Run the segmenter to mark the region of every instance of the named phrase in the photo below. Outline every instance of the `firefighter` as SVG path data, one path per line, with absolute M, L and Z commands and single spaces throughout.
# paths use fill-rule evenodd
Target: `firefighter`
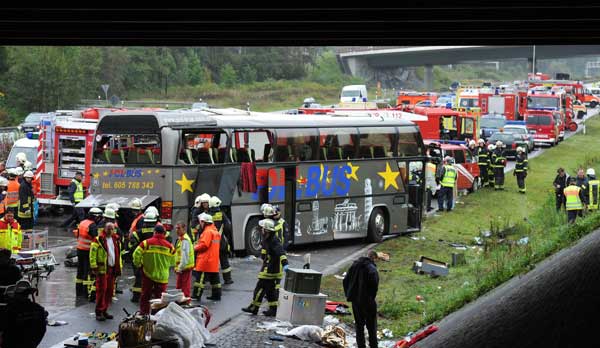
M 138 198 L 134 198 L 129 204 L 130 209 L 133 213 L 133 217 L 129 230 L 129 238 L 130 240 L 132 236 L 134 231 L 136 230 L 138 222 L 143 219 L 144 213 L 143 215 L 142 208 L 142 201 Z
M 496 147 L 492 156 L 492 165 L 494 173 L 494 181 L 495 179 L 494 186 L 495 190 L 504 190 L 504 168 L 506 163 L 506 159 L 504 151 L 504 144 L 500 141 L 496 141 Z
M 120 204 L 113 202 L 106 204 L 105 210 L 110 209 L 114 210 L 115 218 L 105 218 L 105 222 L 110 222 L 114 224 L 114 228 L 113 237 L 118 241 L 119 245 L 119 249 L 121 253 L 120 257 L 122 258 L 126 248 L 127 243 L 125 239 L 125 231 L 122 231 L 119 225 L 118 221 L 121 217 L 118 212 L 120 208 Z M 118 284 L 117 280 L 118 276 L 114 276 L 113 279 L 115 283 L 113 288 L 115 293 L 120 294 L 124 292 L 118 288 Z
M 6 249 L 10 250 L 13 255 L 19 252 L 21 248 L 22 238 L 21 228 L 17 220 L 14 219 L 14 208 L 9 208 L 6 212 L 5 216 L 0 219 L 0 249 Z
M 198 253 L 194 270 L 196 271 L 196 280 L 194 283 L 194 288 L 193 297 L 200 301 L 204 290 L 204 283 L 206 279 L 211 283 L 212 295 L 206 299 L 217 301 L 221 301 L 221 285 L 219 275 L 219 259 L 221 236 L 213 222 L 212 215 L 203 212 L 199 217 L 199 224 L 201 229 L 200 238 L 196 243 L 193 250 Z
M 566 202 L 564 194 L 564 189 L 567 187 L 569 176 L 562 167 L 557 169 L 557 175 L 554 180 L 553 184 L 555 189 L 556 197 L 556 209 L 558 212 L 561 208 L 561 206 L 565 207 Z
M 587 202 L 588 206 L 588 210 L 598 210 L 599 206 L 600 196 L 600 181 L 596 177 L 594 168 L 588 168 L 586 173 L 588 180 L 588 198 Z
M 16 209 L 18 207 L 19 197 L 19 192 L 20 184 L 18 179 L 16 173 L 15 169 L 12 168 L 8 169 L 9 180 L 7 188 L 7 194 L 6 203 L 7 207 Z
M 494 184 L 495 180 L 493 163 L 495 156 L 495 152 L 496 146 L 493 144 L 489 144 L 488 147 L 488 164 L 487 169 L 488 183 L 488 187 L 493 188 L 494 188 Z
M 82 182 L 83 172 L 77 171 L 68 188 L 69 198 L 72 204 L 73 208 L 72 215 L 68 220 L 64 222 L 62 226 L 65 227 L 70 228 L 73 223 L 77 224 L 84 219 L 85 214 L 83 208 L 76 208 L 75 205 L 82 201 L 85 197 L 85 193 Z
M 0 176 L 0 217 L 1 219 L 4 215 L 7 209 L 7 194 L 8 180 L 5 178 Z
M 468 148 L 475 157 L 477 154 L 477 144 L 474 140 L 470 140 L 468 144 Z
M 112 223 L 115 230 L 114 233 L 117 238 L 120 232 L 116 223 L 116 213 L 114 210 L 112 205 L 107 204 L 102 215 L 101 221 L 97 223 L 97 235 L 102 235 L 107 224 Z M 96 280 L 94 276 L 90 287 L 88 287 L 88 290 L 90 302 L 94 302 L 96 297 Z
M 191 280 L 192 270 L 195 265 L 195 258 L 193 244 L 190 237 L 186 232 L 186 227 L 184 223 L 178 222 L 176 225 L 177 238 L 175 244 L 176 253 L 175 259 L 176 289 L 181 289 L 185 297 L 190 297 L 191 285 Z
M 98 235 L 97 228 L 97 224 L 99 224 L 102 218 L 102 210 L 96 207 L 94 207 L 89 210 L 87 218 L 80 222 L 78 227 L 74 230 L 77 240 L 77 255 L 78 259 L 77 268 L 77 273 L 75 281 L 76 285 L 76 297 L 88 297 L 88 286 L 90 286 L 90 280 L 89 253 L 92 240 Z
M 18 153 L 17 152 L 16 158 L 17 166 L 21 168 L 23 171 L 24 172 L 26 171 L 25 166 L 25 165 L 27 161 L 26 154 L 22 152 Z
M 274 206 L 275 213 L 272 218 L 275 223 L 275 229 L 276 235 L 279 239 L 285 252 L 291 243 L 291 237 L 289 231 L 290 231 L 289 226 L 286 221 L 282 218 L 280 209 L 278 206 Z
M 211 196 L 206 193 L 204 193 L 196 197 L 194 205 L 192 208 L 191 213 L 191 223 L 190 227 L 196 226 L 195 225 L 196 220 L 201 213 L 209 213 L 209 201 L 211 197 Z
M 122 267 L 120 253 L 121 244 L 115 234 L 115 224 L 109 221 L 100 235 L 95 238 L 91 244 L 89 254 L 89 263 L 92 271 L 96 278 L 96 309 L 95 307 L 96 320 L 101 321 L 108 319 L 113 319 L 113 316 L 107 312 L 109 306 L 112 301 L 116 276 L 120 276 Z
M 488 178 L 489 156 L 489 152 L 485 144 L 485 140 L 480 139 L 478 140 L 477 157 L 478 164 L 480 171 L 480 176 L 482 180 L 482 187 L 488 186 Z
M 174 264 L 175 252 L 175 247 L 165 239 L 165 228 L 161 225 L 154 226 L 154 235 L 150 238 L 143 241 L 138 245 L 134 252 L 133 257 L 134 265 L 141 269 L 142 279 L 142 290 L 140 298 L 140 312 L 144 315 L 150 314 L 150 299 L 155 298 L 160 298 L 162 293 L 166 291 L 168 283 L 170 267 Z
M 209 199 L 209 213 L 212 217 L 215 227 L 221 236 L 219 256 L 220 262 L 220 266 L 223 277 L 224 283 L 228 285 L 233 283 L 231 274 L 232 270 L 229 261 L 229 255 L 231 248 L 229 242 L 231 239 L 231 222 L 227 216 L 220 210 L 221 200 L 216 196 L 214 196 Z
M 525 179 L 527 177 L 528 169 L 528 160 L 522 147 L 517 147 L 517 153 L 515 165 L 515 170 L 513 171 L 513 175 L 516 176 L 517 182 L 519 188 L 519 192 L 523 194 L 527 193 L 526 192 Z
M 129 246 L 130 250 L 136 250 L 140 243 L 151 238 L 154 234 L 155 228 L 157 225 L 157 216 L 153 211 L 148 208 L 144 214 L 144 218 L 138 224 L 138 228 L 134 232 L 129 242 Z M 141 269 L 133 264 L 135 279 L 132 289 L 131 287 L 132 295 L 131 302 L 139 302 L 142 290 L 142 282 L 143 278 Z
M 18 215 L 17 216 L 19 221 L 24 232 L 28 231 L 32 231 L 33 227 L 34 203 L 35 197 L 32 188 L 33 173 L 30 171 L 26 171 L 23 176 L 23 180 L 20 185 L 19 190 Z
M 425 176 L 427 199 L 427 212 L 433 211 L 433 207 L 431 205 L 433 197 L 437 189 L 437 184 L 435 179 L 437 170 L 437 166 L 439 163 L 439 157 L 435 157 L 429 156 L 430 161 L 426 165 L 426 172 Z
M 253 295 L 253 300 L 249 306 L 242 308 L 242 311 L 256 315 L 261 305 L 263 297 L 266 295 L 269 307 L 268 311 L 262 313 L 267 316 L 276 316 L 278 302 L 280 281 L 283 276 L 283 272 L 287 272 L 288 266 L 287 258 L 285 253 L 278 238 L 275 237 L 275 224 L 273 220 L 269 219 L 264 219 L 259 221 L 259 225 L 261 229 L 262 236 L 261 240 L 262 246 L 266 253 L 258 276 L 258 280 Z
M 568 180 L 569 185 L 564 189 L 564 193 L 566 204 L 567 215 L 568 219 L 568 223 L 574 223 L 578 215 L 580 215 L 580 212 L 586 208 L 585 203 L 585 197 L 583 191 L 583 189 L 576 185 L 576 178 L 570 177 Z
M 451 156 L 446 156 L 444 160 L 444 165 L 440 173 L 439 180 L 441 188 L 438 194 L 438 209 L 440 212 L 444 211 L 444 203 L 447 202 L 446 211 L 450 212 L 453 208 L 453 202 L 454 188 L 456 184 L 458 176 L 458 171 L 453 167 L 454 160 Z

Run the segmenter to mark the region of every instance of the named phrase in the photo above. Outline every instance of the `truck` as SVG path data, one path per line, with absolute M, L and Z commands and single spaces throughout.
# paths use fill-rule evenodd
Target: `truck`
M 418 103 L 425 100 L 429 100 L 432 102 L 432 106 L 436 102 L 438 97 L 437 93 L 427 92 L 405 91 L 398 91 L 397 96 L 396 105 L 403 108 L 406 111 L 411 111 L 415 106 Z
M 419 126 L 423 139 L 434 140 L 447 140 L 464 141 L 468 139 L 478 140 L 479 136 L 479 126 L 477 117 L 461 113 L 457 111 L 441 107 L 422 107 L 416 106 L 413 112 L 418 115 L 422 115 L 427 116 L 427 120 L 417 120 L 413 122 Z
M 505 116 L 506 120 L 515 121 L 524 119 L 523 118 L 526 103 L 522 101 L 526 98 L 527 94 L 526 90 L 508 89 L 495 88 L 490 90 L 481 90 L 479 94 L 479 103 L 482 114 L 501 114 Z

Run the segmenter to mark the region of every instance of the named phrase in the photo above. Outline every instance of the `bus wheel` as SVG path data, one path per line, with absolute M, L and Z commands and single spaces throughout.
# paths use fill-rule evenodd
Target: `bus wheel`
M 376 207 L 372 212 L 369 220 L 367 240 L 369 242 L 380 242 L 383 240 L 383 236 L 386 230 L 387 226 L 387 221 L 386 216 L 382 209 Z
M 260 219 L 255 217 L 256 218 L 251 218 L 248 222 L 246 226 L 245 233 L 245 248 L 248 254 L 256 256 L 260 256 L 261 251 L 262 247 L 261 242 L 261 234 L 260 229 L 258 223 Z

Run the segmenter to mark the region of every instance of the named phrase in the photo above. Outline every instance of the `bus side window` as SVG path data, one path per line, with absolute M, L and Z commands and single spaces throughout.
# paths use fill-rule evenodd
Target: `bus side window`
M 362 158 L 377 158 L 394 157 L 397 152 L 397 138 L 396 129 L 393 127 L 359 127 L 360 137 L 360 154 Z
M 398 157 L 409 156 L 417 156 L 422 154 L 422 150 L 419 146 L 419 141 L 420 134 L 415 127 L 409 126 L 411 127 L 397 127 L 398 133 Z
M 279 162 L 294 161 L 309 161 L 317 159 L 318 137 L 317 129 L 313 128 L 303 128 L 301 129 L 279 129 L 277 132 L 277 144 L 275 152 L 275 160 Z
M 334 129 L 326 128 L 319 128 L 320 136 L 325 138 L 325 142 L 321 144 L 321 152 L 325 152 L 326 156 L 320 155 L 321 160 L 344 160 L 357 158 L 356 148 L 358 135 L 356 128 L 338 128 Z
M 254 130 L 250 131 L 240 131 L 234 132 L 234 141 L 232 144 L 232 149 L 234 149 L 235 156 L 234 161 L 239 162 L 268 162 L 269 160 L 270 151 L 273 137 L 271 132 L 266 130 Z

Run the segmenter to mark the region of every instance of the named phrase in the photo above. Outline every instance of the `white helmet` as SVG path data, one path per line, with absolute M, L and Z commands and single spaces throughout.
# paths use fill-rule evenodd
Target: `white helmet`
M 139 198 L 135 198 L 129 203 L 129 207 L 134 210 L 141 210 L 142 208 L 142 202 Z
M 34 176 L 33 172 L 29 170 L 27 171 L 23 174 L 24 179 L 25 178 L 33 178 Z
M 114 210 L 108 207 L 106 207 L 103 216 L 104 217 L 112 219 L 116 219 L 116 214 Z
M 595 176 L 595 172 L 594 168 L 588 168 L 586 172 L 586 175 L 591 176 Z M 0 186 L 4 186 L 1 184 L 0 182 Z
M 275 222 L 271 219 L 267 218 L 259 221 L 259 226 L 269 231 L 275 231 Z
M 473 140 L 470 140 L 469 142 L 469 146 L 475 146 L 476 144 L 477 143 Z
M 16 168 L 10 168 L 6 169 L 6 170 L 9 176 L 15 176 L 17 175 L 15 169 Z
M 206 213 L 201 213 L 203 214 L 198 215 L 198 220 L 202 222 L 203 221 L 207 223 L 213 223 L 213 219 L 211 215 Z
M 270 204 L 268 204 L 263 207 L 262 212 L 264 217 L 270 217 L 275 215 L 276 213 L 274 207 Z
M 24 173 L 24 172 L 23 168 L 19 167 L 15 167 L 17 168 L 14 168 L 14 175 L 19 176 L 23 175 Z
M 216 196 L 214 196 L 210 198 L 209 203 L 209 208 L 221 207 L 220 206 L 222 202 L 221 201 L 221 200 Z
M 32 163 L 29 161 L 25 161 L 24 165 L 24 169 L 27 170 L 31 170 L 32 168 Z
M 8 180 L 5 178 L 1 176 L 0 177 L 0 186 L 8 186 Z
M 146 211 L 143 216 L 144 223 L 145 222 L 156 222 L 157 220 L 157 215 L 155 212 L 146 210 Z
M 148 208 L 147 206 L 145 213 L 152 212 L 154 213 L 157 218 L 159 215 L 158 209 L 154 206 L 149 206 Z
M 480 138 L 478 141 L 479 144 L 485 144 L 485 140 Z
M 16 157 L 17 162 L 21 164 L 25 164 L 27 161 L 26 154 L 22 152 L 21 152 L 17 154 Z
M 496 147 L 501 147 L 503 145 L 502 141 L 498 140 L 496 143 Z
M 196 197 L 195 202 L 195 207 L 200 207 L 201 203 L 202 203 L 204 202 L 209 203 L 211 196 L 206 193 L 204 193 Z
M 524 152 L 524 149 L 523 148 L 519 146 L 520 147 L 517 147 L 516 151 L 519 152 Z
M 493 144 L 489 144 L 488 146 L 488 150 L 491 151 L 495 150 L 495 145 Z
M 89 215 L 99 216 L 103 213 L 101 209 L 97 207 L 94 207 L 89 210 Z

